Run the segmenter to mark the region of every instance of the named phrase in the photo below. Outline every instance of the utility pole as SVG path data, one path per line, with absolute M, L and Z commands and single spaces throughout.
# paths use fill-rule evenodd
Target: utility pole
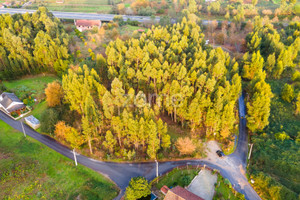
M 251 145 L 250 150 L 249 156 L 248 157 L 248 161 L 250 159 L 252 151 L 253 144 L 249 144 Z
M 74 147 L 73 152 L 75 164 L 77 167 L 77 159 L 75 149 Z
M 156 177 L 158 177 L 158 163 L 156 159 L 155 158 L 156 166 Z
M 24 127 L 22 121 L 20 121 L 22 128 L 24 136 L 26 137 L 26 135 Z

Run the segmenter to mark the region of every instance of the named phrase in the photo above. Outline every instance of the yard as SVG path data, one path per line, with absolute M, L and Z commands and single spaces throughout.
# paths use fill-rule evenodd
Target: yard
M 165 185 L 169 187 L 170 188 L 174 187 L 178 185 L 182 187 L 188 186 L 195 176 L 199 173 L 200 169 L 191 168 L 179 169 L 181 168 L 176 168 L 172 170 L 172 171 L 161 177 L 160 176 L 159 180 L 157 184 L 154 180 L 155 185 L 154 185 L 158 190 L 162 188 L 161 187 Z
M 47 86 L 47 84 L 59 79 L 55 76 L 51 75 L 39 75 L 37 76 L 33 76 L 17 80 L 11 81 L 7 81 L 3 82 L 4 86 L 11 92 L 15 93 L 21 100 L 27 99 L 27 100 L 33 102 L 28 104 L 33 108 L 31 113 L 30 114 L 30 115 L 34 115 L 37 119 L 40 119 L 42 113 L 47 107 L 47 105 L 44 99 L 45 98 L 44 91 L 44 90 Z M 36 103 L 32 100 L 36 97 L 37 101 Z
M 31 76 L 26 78 L 18 79 L 20 80 L 8 81 L 10 82 L 6 81 L 3 82 L 5 87 L 10 90 L 14 92 L 20 99 L 21 97 L 19 96 L 22 96 L 26 94 L 26 92 L 30 91 L 38 95 L 42 95 L 44 93 L 44 89 L 45 89 L 48 83 L 53 82 L 53 81 L 58 79 L 56 76 L 52 75 L 39 75 L 37 76 Z
M 0 196 L 5 199 L 91 199 L 112 199 L 117 196 L 118 190 L 114 184 L 99 174 L 81 165 L 75 167 L 74 162 L 43 145 L 29 137 L 24 138 L 23 134 L 15 130 L 0 120 Z

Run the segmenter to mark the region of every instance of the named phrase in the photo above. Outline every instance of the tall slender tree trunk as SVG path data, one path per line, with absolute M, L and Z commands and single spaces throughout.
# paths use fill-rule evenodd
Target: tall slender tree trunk
M 91 142 L 91 138 L 90 137 L 88 138 L 88 142 L 90 153 L 91 154 L 93 154 Z
M 174 118 L 175 124 L 177 121 L 177 116 L 176 111 L 176 107 L 174 107 Z

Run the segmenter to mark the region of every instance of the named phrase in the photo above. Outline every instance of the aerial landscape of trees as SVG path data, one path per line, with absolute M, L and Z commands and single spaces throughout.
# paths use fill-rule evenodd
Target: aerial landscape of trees
M 299 199 L 300 162 L 299 157 L 300 131 L 300 73 L 299 69 L 300 35 L 300 21 L 294 15 L 295 1 L 284 1 L 278 2 L 276 9 L 268 10 L 257 6 L 262 2 L 254 0 L 247 4 L 239 1 L 214 1 L 201 5 L 199 1 L 150 2 L 137 0 L 130 5 L 133 13 L 150 16 L 155 14 L 155 5 L 163 10 L 169 8 L 170 16 L 176 16 L 177 23 L 171 23 L 169 16 L 161 16 L 160 24 L 153 21 L 145 23 L 146 30 L 137 31 L 140 24 L 134 21 L 125 21 L 119 15 L 111 22 L 103 24 L 102 29 L 80 32 L 68 22 L 62 22 L 46 9 L 42 7 L 33 14 L 0 15 L 0 91 L 9 91 L 2 83 L 30 75 L 49 73 L 54 75 L 56 80 L 45 85 L 41 97 L 31 101 L 45 102 L 40 118 L 41 126 L 38 131 L 51 137 L 84 155 L 101 160 L 118 161 L 128 161 L 165 160 L 185 158 L 201 158 L 205 153 L 204 147 L 210 139 L 217 141 L 223 149 L 234 150 L 239 128 L 238 100 L 241 94 L 245 94 L 246 117 L 249 142 L 253 144 L 253 150 L 247 169 L 249 176 L 254 182 L 253 186 L 263 199 Z M 146 179 L 139 177 L 131 180 L 125 194 L 127 199 L 137 199 L 149 195 L 150 187 Z M 202 15 L 225 17 L 226 21 L 211 21 L 206 25 L 199 20 Z M 114 13 L 125 13 L 129 10 L 118 3 L 114 9 Z M 130 35 L 124 35 L 124 28 L 135 27 Z M 171 11 L 177 10 L 179 14 L 175 14 Z M 293 18 L 297 20 L 286 23 Z

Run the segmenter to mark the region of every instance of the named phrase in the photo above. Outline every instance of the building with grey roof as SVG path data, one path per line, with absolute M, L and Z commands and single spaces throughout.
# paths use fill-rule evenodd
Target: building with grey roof
M 5 113 L 10 114 L 15 111 L 19 111 L 25 108 L 26 107 L 24 103 L 13 93 L 9 93 L 5 92 L 0 95 L 0 110 L 4 111 Z

